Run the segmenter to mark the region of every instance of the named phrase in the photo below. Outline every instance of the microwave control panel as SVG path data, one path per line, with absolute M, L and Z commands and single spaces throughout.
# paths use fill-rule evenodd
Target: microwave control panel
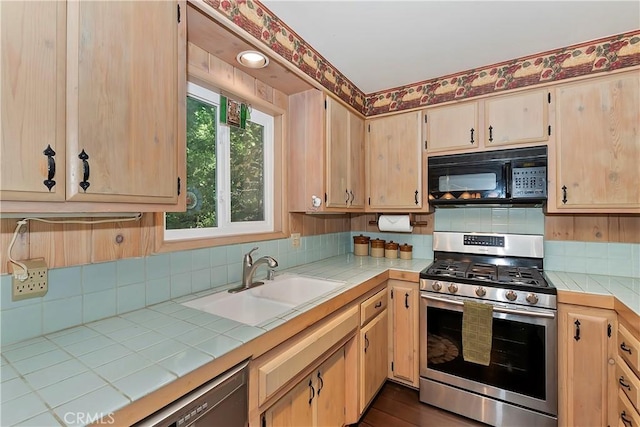
M 540 166 L 538 167 L 530 167 L 512 168 L 512 198 L 518 198 L 541 197 L 547 197 L 546 166 Z

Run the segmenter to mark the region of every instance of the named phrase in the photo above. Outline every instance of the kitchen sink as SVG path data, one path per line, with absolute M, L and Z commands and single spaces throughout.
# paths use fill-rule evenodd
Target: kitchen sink
M 344 285 L 344 282 L 327 280 L 290 274 L 283 274 L 274 278 L 274 280 L 265 280 L 264 284 L 238 293 L 220 292 L 183 303 L 186 306 L 240 322 L 249 325 L 254 326 L 285 313 L 290 310 Z

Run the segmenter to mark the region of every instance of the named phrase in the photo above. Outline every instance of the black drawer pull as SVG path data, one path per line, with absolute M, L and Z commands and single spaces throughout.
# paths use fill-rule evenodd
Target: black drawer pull
M 321 390 L 322 390 L 324 386 L 322 377 L 320 371 L 318 371 L 317 376 L 318 379 L 320 383 L 318 389 L 317 393 L 319 397 Z
M 365 334 L 364 339 L 365 339 L 365 343 L 364 352 L 366 353 L 369 346 L 369 341 L 367 335 L 368 334 Z
M 54 156 L 56 154 L 49 144 L 43 152 L 44 155 L 47 156 L 47 179 L 43 181 L 44 184 L 50 192 L 54 185 L 55 187 L 56 181 L 52 179 L 55 177 L 56 168 Z
M 632 352 L 631 348 L 626 347 L 626 345 L 624 341 L 620 346 L 620 349 L 624 351 L 630 353 L 628 354 L 632 354 Z
M 374 308 L 380 308 L 382 305 L 382 301 L 379 301 L 379 302 L 375 304 Z
M 624 380 L 624 376 L 621 376 L 619 379 L 619 384 L 623 387 L 627 388 L 630 392 L 631 390 L 630 385 L 625 383 Z
M 91 185 L 90 184 L 88 180 L 90 176 L 90 168 L 88 160 L 89 158 L 88 154 L 83 149 L 79 155 L 78 156 L 80 160 L 81 158 L 83 165 L 83 179 L 79 184 L 82 189 L 86 192 L 87 188 Z
M 577 341 L 581 340 L 580 339 L 580 324 L 579 320 L 576 320 L 574 323 L 576 327 L 575 332 L 574 339 Z
M 315 390 L 313 386 L 312 380 L 310 378 L 309 385 L 309 386 L 311 390 L 311 397 L 309 399 L 309 405 L 311 405 L 313 398 L 314 400 L 315 394 Z
M 474 130 L 472 127 L 470 130 L 470 143 L 473 144 L 474 142 Z
M 630 426 L 632 427 L 633 425 L 632 421 L 626 418 L 626 411 L 622 411 L 620 415 L 620 417 L 625 426 Z

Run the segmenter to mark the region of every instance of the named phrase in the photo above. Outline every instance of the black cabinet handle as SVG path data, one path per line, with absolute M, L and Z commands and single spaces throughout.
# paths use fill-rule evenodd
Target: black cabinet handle
M 492 142 L 493 140 L 492 132 L 493 128 L 492 126 L 489 126 L 488 131 L 489 129 L 489 141 Z
M 419 193 L 416 189 L 415 194 L 415 203 L 417 206 L 419 202 L 418 201 L 418 195 Z
M 580 324 L 579 320 L 576 320 L 574 323 L 576 326 L 574 339 L 577 341 L 581 340 L 580 339 Z
M 88 161 L 89 157 L 83 149 L 81 153 L 77 156 L 81 159 L 83 163 L 83 178 L 82 182 L 79 183 L 80 187 L 86 192 L 87 188 L 91 185 L 90 184 L 88 180 L 90 175 L 90 169 Z
M 375 304 L 374 308 L 380 308 L 382 306 L 382 302 L 380 300 L 379 302 Z
M 319 386 L 317 393 L 319 397 L 321 390 L 322 390 L 324 385 L 323 384 L 323 380 L 320 371 L 318 371 L 317 376 L 318 379 L 320 383 Z
M 473 144 L 474 142 L 474 130 L 472 127 L 470 130 L 470 143 Z
M 314 400 L 315 394 L 315 390 L 312 383 L 312 381 L 310 378 L 309 382 L 309 386 L 311 390 L 311 397 L 309 399 L 309 405 L 311 405 L 313 398 Z
M 44 155 L 47 156 L 47 179 L 43 181 L 44 185 L 48 188 L 49 192 L 57 182 L 53 179 L 55 176 L 56 169 L 54 156 L 56 154 L 49 144 L 43 152 Z
M 349 191 L 350 195 L 351 195 L 350 204 L 354 204 L 353 203 L 355 197 L 353 191 Z
M 347 189 L 345 190 L 346 196 L 345 204 L 348 204 L 350 196 L 349 197 L 349 192 Z
M 563 199 L 562 200 L 563 204 L 566 204 L 567 202 L 567 188 L 566 186 L 562 186 L 563 195 Z
M 625 426 L 633 426 L 633 425 L 632 421 L 626 418 L 626 411 L 622 411 L 620 415 L 620 417 Z
M 364 352 L 366 353 L 369 346 L 369 342 L 366 332 L 364 337 L 365 341 L 365 345 Z
M 409 302 L 408 304 L 409 294 L 407 293 L 405 293 L 405 308 L 409 308 Z
M 630 392 L 631 390 L 630 385 L 624 382 L 624 376 L 621 376 L 619 379 L 619 383 L 622 387 L 627 388 Z
M 632 352 L 631 348 L 626 347 L 626 345 L 624 341 L 620 346 L 620 349 L 624 351 L 630 353 L 628 354 L 632 354 Z

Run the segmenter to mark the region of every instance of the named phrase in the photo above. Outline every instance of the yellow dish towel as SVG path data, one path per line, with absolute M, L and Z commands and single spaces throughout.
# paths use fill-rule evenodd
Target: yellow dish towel
M 492 340 L 492 333 L 493 305 L 469 301 L 465 301 L 463 310 L 462 333 L 462 337 L 463 357 L 465 361 L 488 366 L 490 363 Z

